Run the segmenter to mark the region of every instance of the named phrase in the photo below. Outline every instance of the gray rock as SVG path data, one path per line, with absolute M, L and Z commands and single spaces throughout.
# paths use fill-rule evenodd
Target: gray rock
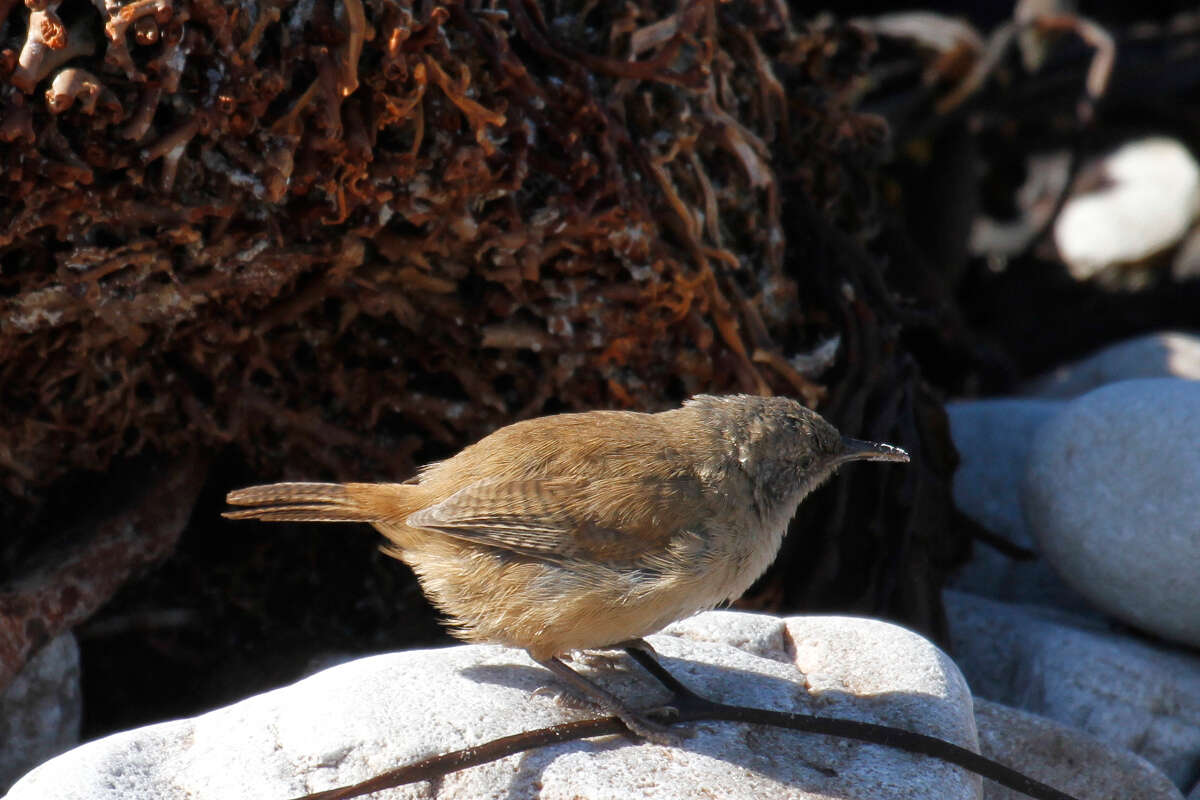
M 7 800 L 172 799 L 207 797 L 289 797 L 363 780 L 409 761 L 588 715 L 562 708 L 550 696 L 530 694 L 549 680 L 521 651 L 491 646 L 460 646 L 443 649 L 394 653 L 343 664 L 294 684 L 195 718 L 153 725 L 89 743 L 38 767 L 12 789 Z M 562 743 L 452 773 L 437 781 L 392 790 L 387 797 L 554 798 L 678 797 L 867 798 L 979 798 L 980 781 L 959 768 L 881 747 L 740 724 L 694 723 L 695 735 L 667 748 L 614 737 Z M 727 702 L 851 717 L 916 729 L 973 748 L 976 740 L 969 691 L 952 662 L 927 640 L 893 625 L 862 619 L 789 619 L 714 611 L 649 638 L 673 673 L 701 693 Z M 648 705 L 664 698 L 641 674 L 606 672 L 599 679 L 623 697 Z M 745 650 L 717 640 L 725 629 Z
M 1030 399 L 994 399 L 950 403 L 946 407 L 954 443 L 961 459 L 952 484 L 956 506 L 984 528 L 1015 545 L 1036 551 L 1036 546 L 1020 505 L 1020 491 L 1036 431 L 1065 406 L 1065 402 Z M 986 541 L 976 541 L 971 559 L 956 571 L 947 585 L 999 600 L 1033 602 L 1086 612 L 1091 605 L 1066 585 L 1044 559 L 1018 560 L 990 546 Z
M 0 790 L 7 788 L 19 777 L 41 762 L 78 744 L 82 713 L 79 654 L 74 635 L 68 632 L 52 640 L 29 660 L 0 697 Z
M 1072 587 L 1106 612 L 1136 627 L 1194 646 L 1200 646 L 1200 525 L 1195 498 L 1200 497 L 1200 383 L 1175 379 L 1145 379 L 1112 384 L 1077 399 L 1040 430 L 1031 453 L 1022 504 L 1045 557 Z
M 1070 795 L 1089 800 L 1182 800 L 1182 795 L 1166 776 L 1147 761 L 1125 750 L 1109 746 L 1075 729 L 1036 715 L 976 697 L 975 713 L 982 754 Z M 984 800 L 1025 800 L 1025 794 L 985 781 Z
M 1133 338 L 1106 347 L 1078 361 L 1060 367 L 1028 383 L 1023 391 L 1044 398 L 1073 398 L 1110 383 L 1140 378 L 1174 377 L 1200 381 L 1200 337 L 1186 332 L 1162 331 Z
M 1020 490 L 1035 432 L 1065 406 L 1061 401 L 1028 400 L 1019 398 L 950 402 L 946 407 L 952 438 L 961 459 L 953 481 L 953 495 L 956 506 L 985 528 L 1020 546 L 1033 547 L 1033 540 L 1020 507 Z
M 976 696 L 1028 711 L 1080 730 L 1113 747 L 1131 751 L 1153 764 L 1178 786 L 1188 786 L 1197 779 L 1200 750 L 1200 655 L 1114 634 L 1086 619 L 1042 607 L 1008 605 L 948 590 L 944 595 L 951 649 Z

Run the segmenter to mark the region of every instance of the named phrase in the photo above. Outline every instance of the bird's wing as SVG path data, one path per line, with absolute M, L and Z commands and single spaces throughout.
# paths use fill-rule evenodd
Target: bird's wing
M 583 559 L 606 563 L 631 563 L 660 552 L 676 537 L 692 535 L 706 516 L 704 498 L 698 481 L 688 476 L 637 482 L 616 477 L 597 481 L 574 478 L 539 478 L 504 481 L 480 481 L 453 494 L 445 500 L 407 516 L 407 525 L 441 534 L 546 560 Z

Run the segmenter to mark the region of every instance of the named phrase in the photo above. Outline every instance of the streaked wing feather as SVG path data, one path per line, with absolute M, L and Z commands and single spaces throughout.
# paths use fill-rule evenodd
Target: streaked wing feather
M 661 548 L 674 534 L 694 524 L 700 513 L 699 488 L 687 480 L 674 479 L 636 485 L 620 478 L 597 481 L 569 478 L 555 478 L 496 482 L 483 481 L 467 487 L 441 502 L 408 516 L 408 525 L 483 544 L 546 559 L 579 558 L 608 562 L 634 561 Z M 629 501 L 635 489 L 644 501 L 638 505 Z

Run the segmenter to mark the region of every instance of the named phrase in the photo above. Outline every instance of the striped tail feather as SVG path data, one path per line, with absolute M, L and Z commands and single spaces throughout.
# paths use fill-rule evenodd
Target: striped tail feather
M 269 521 L 373 522 L 389 518 L 405 510 L 404 496 L 414 487 L 397 484 L 383 484 L 353 483 L 347 484 L 291 482 L 256 486 L 230 492 L 226 499 L 229 504 L 246 508 L 225 512 L 221 515 L 230 519 L 254 519 Z

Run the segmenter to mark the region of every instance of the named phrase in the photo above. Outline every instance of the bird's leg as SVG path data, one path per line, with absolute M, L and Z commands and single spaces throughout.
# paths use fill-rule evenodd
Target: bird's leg
M 657 744 L 668 745 L 673 742 L 667 734 L 667 727 L 629 709 L 617 697 L 573 670 L 557 657 L 552 657 L 544 660 L 534 659 L 549 670 L 571 691 L 594 705 L 603 711 L 617 716 L 632 734 Z
M 622 649 L 632 658 L 636 661 L 660 683 L 678 699 L 692 698 L 701 699 L 698 695 L 671 674 L 656 658 L 657 654 L 653 646 L 643 639 L 639 638 L 615 645 Z

